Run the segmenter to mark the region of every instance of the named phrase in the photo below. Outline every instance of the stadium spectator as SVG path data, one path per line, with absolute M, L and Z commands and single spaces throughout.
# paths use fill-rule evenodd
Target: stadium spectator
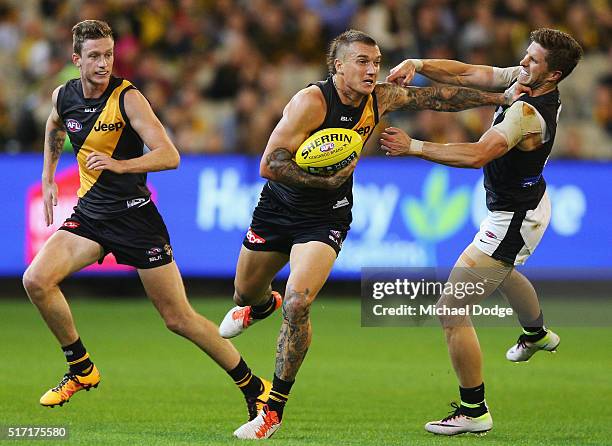
M 44 127 L 44 119 L 25 113 L 47 78 L 61 84 L 76 76 L 72 67 L 56 56 L 70 50 L 71 40 L 67 24 L 91 17 L 106 19 L 116 31 L 116 74 L 132 79 L 143 91 L 152 82 L 165 93 L 151 98 L 153 108 L 164 117 L 181 101 L 183 83 L 189 78 L 197 88 L 202 105 L 178 114 L 188 122 L 199 121 L 196 110 L 220 107 L 221 112 L 197 132 L 199 140 L 190 142 L 190 152 L 205 153 L 211 150 L 224 152 L 261 153 L 267 135 L 263 135 L 280 99 L 270 98 L 262 80 L 273 72 L 281 79 L 280 95 L 286 100 L 309 81 L 325 74 L 323 54 L 330 37 L 351 26 L 372 34 L 379 41 L 384 54 L 383 71 L 407 57 L 460 59 L 466 62 L 510 66 L 524 53 L 529 33 L 535 27 L 552 26 L 564 29 L 576 36 L 587 52 L 580 71 L 561 88 L 564 101 L 572 104 L 572 110 L 565 110 L 561 118 L 562 127 L 569 130 L 576 128 L 573 139 L 560 138 L 551 156 L 612 158 L 610 133 L 602 132 L 593 115 L 598 79 L 607 73 L 610 29 L 612 13 L 607 2 L 555 2 L 551 0 L 535 4 L 520 0 L 461 1 L 373 0 L 293 0 L 282 2 L 267 0 L 225 0 L 201 2 L 179 0 L 72 2 L 7 0 L 0 5 L 0 71 L 4 86 L 0 151 L 42 151 L 40 141 L 17 139 L 16 130 L 31 118 L 38 129 Z M 482 133 L 492 118 L 493 109 L 463 112 L 460 122 L 463 132 L 475 138 Z M 241 116 L 240 93 L 246 87 L 256 98 L 259 112 Z M 418 120 L 415 113 L 394 116 L 392 124 L 411 130 Z M 186 133 L 182 120 L 167 117 L 168 131 L 175 135 Z M 429 85 L 422 77 L 416 77 L 414 85 Z M 255 131 L 256 137 L 244 141 L 242 135 Z M 435 135 L 420 135 L 425 139 L 433 139 Z M 206 142 L 219 139 L 212 147 Z M 594 141 L 599 141 L 596 149 L 591 148 Z M 574 147 L 568 148 L 570 139 Z

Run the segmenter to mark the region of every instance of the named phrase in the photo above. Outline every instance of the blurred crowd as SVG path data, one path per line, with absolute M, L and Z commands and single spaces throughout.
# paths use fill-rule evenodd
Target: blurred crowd
M 80 20 L 94 18 L 108 21 L 115 33 L 115 75 L 129 79 L 144 93 L 182 153 L 261 153 L 290 96 L 309 83 L 326 77 L 325 55 L 330 39 L 351 26 L 371 34 L 378 42 L 383 56 L 380 81 L 404 58 L 452 58 L 471 63 L 503 66 L 517 65 L 527 48 L 530 29 L 551 26 L 571 33 L 585 49 L 585 59 L 560 86 L 564 106 L 553 157 L 612 159 L 612 52 L 610 45 L 612 14 L 607 0 L 574 1 L 554 0 L 535 2 L 524 0 L 284 0 L 108 0 L 104 1 L 64 0 L 0 0 L 0 152 L 42 151 L 45 121 L 49 114 L 51 93 L 56 86 L 79 75 L 70 58 L 72 51 L 71 27 Z M 491 123 L 493 110 L 489 107 L 458 113 L 393 113 L 379 128 L 387 124 L 402 126 L 419 139 L 447 142 L 475 141 Z M 368 150 L 376 154 L 376 134 L 370 141 Z M 417 76 L 415 85 L 427 85 L 427 80 Z

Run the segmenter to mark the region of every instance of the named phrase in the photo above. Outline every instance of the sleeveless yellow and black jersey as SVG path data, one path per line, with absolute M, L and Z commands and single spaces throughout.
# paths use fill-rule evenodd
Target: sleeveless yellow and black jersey
M 98 98 L 84 98 L 81 79 L 69 80 L 59 91 L 56 106 L 59 116 L 64 124 L 73 147 L 78 162 L 80 178 L 80 187 L 77 194 L 79 198 L 77 208 L 88 217 L 99 219 L 114 218 L 126 212 L 131 208 L 141 206 L 149 202 L 150 192 L 146 185 L 146 174 L 117 174 L 110 171 L 94 171 L 86 168 L 86 157 L 93 151 L 108 155 L 117 160 L 125 160 L 142 156 L 144 148 L 143 141 L 131 126 L 124 107 L 124 95 L 129 90 L 135 88 L 129 81 L 112 76 L 105 92 Z
M 278 224 L 295 224 L 296 220 L 305 220 L 310 224 L 316 221 L 327 222 L 340 222 L 348 227 L 352 219 L 351 211 L 353 203 L 352 187 L 353 183 L 353 175 L 338 189 L 327 190 L 292 186 L 269 180 L 264 187 L 260 204 L 270 201 L 293 216 L 286 223 L 281 216 Z M 326 116 L 322 125 L 310 134 L 326 128 L 345 128 L 354 130 L 361 135 L 365 144 L 379 120 L 376 94 L 372 93 L 364 98 L 358 108 L 343 104 L 330 76 L 326 80 L 313 84 L 319 87 L 325 99 L 327 107 Z

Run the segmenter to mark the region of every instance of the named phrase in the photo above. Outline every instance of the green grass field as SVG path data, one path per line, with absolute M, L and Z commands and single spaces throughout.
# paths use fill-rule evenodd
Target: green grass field
M 556 327 L 563 340 L 557 355 L 538 353 L 528 364 L 511 364 L 503 356 L 518 334 L 518 329 L 486 327 L 479 330 L 485 361 L 486 396 L 495 422 L 494 428 L 486 437 L 435 437 L 423 431 L 423 423 L 446 414 L 449 402 L 457 398 L 457 385 L 448 360 L 442 333 L 438 328 L 361 328 L 358 300 L 320 298 L 312 312 L 314 332 L 313 343 L 291 394 L 281 429 L 269 442 L 285 445 L 612 445 L 612 327 Z M 227 375 L 192 344 L 167 331 L 151 304 L 144 300 L 73 300 L 72 307 L 83 340 L 104 377 L 97 390 L 76 394 L 69 404 L 51 409 L 40 407 L 37 400 L 47 388 L 57 383 L 64 371 L 63 355 L 34 308 L 24 300 L 0 300 L 0 426 L 28 425 L 69 426 L 70 438 L 62 441 L 37 441 L 32 444 L 105 445 L 208 445 L 245 444 L 232 438 L 231 433 L 247 419 L 242 397 Z M 273 360 L 279 320 L 278 316 L 257 325 L 235 342 L 254 372 L 270 377 L 273 371 Z M 218 322 L 230 305 L 230 300 L 193 299 L 196 309 Z M 27 444 L 23 439 L 6 444 Z

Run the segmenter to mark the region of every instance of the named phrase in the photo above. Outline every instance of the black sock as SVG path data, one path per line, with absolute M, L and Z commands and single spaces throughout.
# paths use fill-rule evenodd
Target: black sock
M 461 399 L 461 412 L 470 417 L 479 417 L 488 411 L 485 402 L 485 391 L 484 382 L 481 385 L 470 388 L 464 388 L 460 386 L 459 388 Z
M 547 334 L 547 330 L 544 326 L 543 319 L 543 314 L 541 310 L 538 317 L 533 321 L 520 321 L 523 328 L 523 331 L 527 340 L 531 342 L 535 342 L 543 338 Z
M 232 378 L 237 386 L 238 386 L 245 396 L 259 396 L 263 390 L 263 384 L 259 377 L 253 375 L 243 358 L 240 358 L 238 365 L 233 369 L 227 372 Z
M 276 300 L 271 293 L 269 300 L 264 303 L 265 304 L 251 306 L 251 317 L 254 319 L 263 319 L 273 313 L 275 309 Z
M 79 337 L 73 344 L 61 347 L 68 363 L 70 372 L 74 374 L 85 375 L 90 374 L 93 364 L 89 357 L 89 356 Z
M 268 406 L 269 410 L 277 412 L 279 420 L 282 418 L 283 411 L 286 403 L 288 399 L 291 388 L 295 381 L 289 382 L 281 379 L 274 375 L 273 384 L 268 401 Z

